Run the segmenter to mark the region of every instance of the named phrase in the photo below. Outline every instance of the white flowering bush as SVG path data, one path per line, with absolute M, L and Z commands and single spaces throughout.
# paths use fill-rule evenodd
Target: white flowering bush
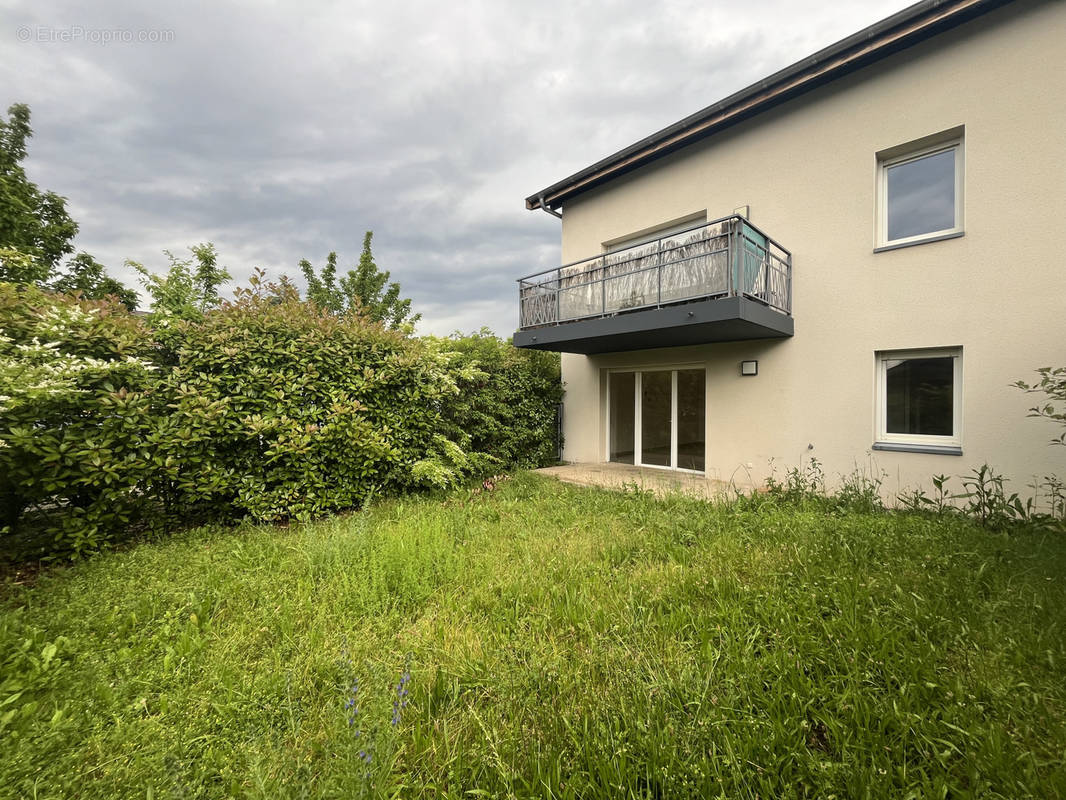
M 149 420 L 147 391 L 155 379 L 153 366 L 145 357 L 151 352 L 151 340 L 142 323 L 122 307 L 107 301 L 86 301 L 47 293 L 33 287 L 0 284 L 0 528 L 10 534 L 28 514 L 37 517 L 57 541 L 58 549 L 78 552 L 96 548 L 117 528 L 132 521 L 139 499 L 138 486 L 145 474 L 136 452 Z

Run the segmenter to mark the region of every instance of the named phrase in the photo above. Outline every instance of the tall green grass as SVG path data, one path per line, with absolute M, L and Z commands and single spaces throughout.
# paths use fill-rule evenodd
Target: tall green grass
M 1066 586 L 1066 540 L 1030 533 L 992 534 L 963 519 L 821 510 L 816 503 L 790 508 L 765 497 L 724 504 L 568 487 L 532 474 L 520 474 L 493 492 L 383 502 L 351 516 L 290 528 L 203 529 L 51 571 L 31 587 L 8 587 L 0 614 L 0 797 L 441 797 L 676 798 L 1056 797 L 1066 795 Z M 392 725 L 397 684 L 409 658 L 411 701 Z

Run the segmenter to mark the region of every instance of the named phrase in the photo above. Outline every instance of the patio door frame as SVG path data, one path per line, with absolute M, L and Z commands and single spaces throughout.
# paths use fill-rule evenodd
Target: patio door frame
M 706 382 L 706 365 L 701 363 L 663 366 L 629 367 L 607 368 L 605 416 L 606 422 L 605 428 L 604 457 L 607 463 L 620 463 L 611 461 L 611 373 L 634 373 L 634 435 L 633 466 L 667 470 L 700 475 L 706 474 L 706 470 L 694 470 L 676 466 L 678 462 L 678 371 L 697 370 L 702 371 Z M 642 442 L 643 413 L 642 415 L 643 375 L 650 372 L 671 372 L 671 399 L 670 464 L 675 466 L 668 466 L 643 463 Z M 706 465 L 706 420 L 704 426 L 704 461 Z M 707 396 L 705 387 L 703 412 L 706 416 Z

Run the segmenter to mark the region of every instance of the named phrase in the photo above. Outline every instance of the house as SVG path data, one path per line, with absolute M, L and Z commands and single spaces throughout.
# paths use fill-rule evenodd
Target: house
M 986 462 L 1021 486 L 1033 477 L 1066 472 L 1063 449 L 1046 446 L 1056 429 L 1025 414 L 1036 399 L 1011 386 L 1040 367 L 1066 365 L 1066 2 L 1053 0 L 924 0 L 527 197 L 526 208 L 561 216 L 563 266 L 519 280 L 520 325 L 515 346 L 560 351 L 565 384 L 564 461 L 617 462 L 699 472 L 741 485 L 759 485 L 770 473 L 818 459 L 830 479 L 862 469 L 884 475 L 887 494 L 924 483 L 934 474 L 961 475 Z

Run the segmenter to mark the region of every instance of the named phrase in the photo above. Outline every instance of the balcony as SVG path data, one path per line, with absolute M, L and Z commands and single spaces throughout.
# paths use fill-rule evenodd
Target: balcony
M 520 326 L 513 339 L 517 347 L 587 354 L 753 339 L 782 338 L 794 335 L 791 308 L 791 254 L 741 216 L 730 216 L 676 233 L 519 279 Z

